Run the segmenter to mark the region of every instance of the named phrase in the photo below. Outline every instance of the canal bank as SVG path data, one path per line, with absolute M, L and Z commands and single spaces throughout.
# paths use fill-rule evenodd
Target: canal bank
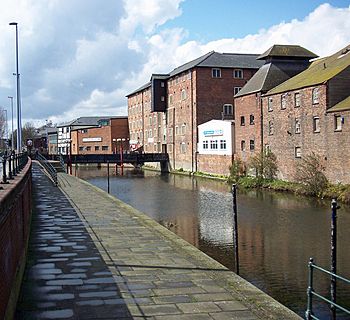
M 139 211 L 124 203 L 86 182 L 74 177 L 59 173 L 60 187 L 73 204 L 85 223 L 90 234 L 113 275 L 126 302 L 132 315 L 153 319 L 300 319 L 297 315 L 261 291 L 165 228 Z

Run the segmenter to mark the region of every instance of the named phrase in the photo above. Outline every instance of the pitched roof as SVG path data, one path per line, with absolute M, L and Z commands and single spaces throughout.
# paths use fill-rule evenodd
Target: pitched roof
M 316 60 L 311 64 L 309 68 L 290 79 L 284 82 L 266 93 L 266 95 L 270 95 L 294 90 L 319 84 L 324 83 L 331 79 L 345 69 L 350 66 L 350 44 L 347 47 L 328 57 L 323 58 Z
M 298 62 L 292 63 L 284 61 L 279 61 L 272 63 L 268 63 L 262 66 L 244 86 L 235 96 L 236 97 L 244 96 L 252 93 L 259 92 L 265 93 L 269 90 L 280 84 L 300 72 L 305 71 L 307 64 Z
M 313 59 L 318 57 L 317 55 L 310 51 L 298 45 L 274 45 L 271 47 L 257 58 L 257 59 L 261 59 L 265 60 L 267 58 L 272 57 L 301 58 L 307 58 L 308 60 Z
M 98 126 L 98 122 L 101 120 L 107 119 L 122 118 L 126 118 L 126 116 L 120 116 L 122 117 L 114 116 L 93 116 L 89 117 L 80 117 L 76 119 L 70 121 L 59 125 L 56 127 L 70 127 L 75 126 L 73 127 L 80 126 Z
M 128 97 L 132 95 L 142 91 L 146 89 L 151 86 L 151 81 L 148 82 L 132 92 L 126 95 L 126 97 Z
M 249 54 L 227 53 L 220 53 L 212 51 L 204 55 L 177 68 L 170 72 L 170 77 L 174 76 L 180 73 L 195 67 L 206 67 L 229 68 L 239 68 L 256 69 L 260 68 L 263 64 L 263 62 L 256 60 L 258 56 L 257 54 Z
M 338 112 L 343 111 L 350 110 L 350 96 L 347 97 L 347 98 L 341 101 L 337 104 L 327 110 L 327 112 Z

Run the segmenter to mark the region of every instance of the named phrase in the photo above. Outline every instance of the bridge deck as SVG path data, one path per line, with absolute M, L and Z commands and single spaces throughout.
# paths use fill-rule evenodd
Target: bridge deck
M 42 173 L 38 166 L 34 164 L 33 168 L 34 198 L 34 219 L 26 276 L 17 310 L 17 319 L 151 319 L 155 320 L 216 319 L 300 319 L 296 315 L 186 242 L 141 213 L 92 186 L 74 177 L 59 173 L 60 189 L 54 187 Z

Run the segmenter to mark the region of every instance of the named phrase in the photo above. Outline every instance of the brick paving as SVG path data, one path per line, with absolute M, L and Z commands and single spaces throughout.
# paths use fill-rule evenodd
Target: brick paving
M 33 164 L 33 175 L 34 213 L 28 260 L 25 277 L 16 314 L 16 319 L 109 319 L 200 320 L 209 319 L 213 320 L 236 319 L 250 320 L 261 319 L 300 319 L 300 318 L 251 285 L 138 211 L 92 186 L 74 177 L 59 173 L 60 189 L 54 187 L 48 178 L 43 175 L 38 165 Z

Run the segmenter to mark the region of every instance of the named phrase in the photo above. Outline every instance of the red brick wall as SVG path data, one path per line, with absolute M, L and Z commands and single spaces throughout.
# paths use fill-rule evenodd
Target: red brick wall
M 229 168 L 232 164 L 232 156 L 224 155 L 212 155 L 198 154 L 197 157 L 197 171 L 207 173 L 224 175 L 229 176 L 230 172 Z
M 5 319 L 5 313 L 8 319 L 12 318 L 15 306 L 12 304 L 16 302 L 18 293 L 16 288 L 20 282 L 23 275 L 25 260 L 26 250 L 29 237 L 31 213 L 31 161 L 29 161 L 25 167 L 10 184 L 4 186 L 4 190 L 1 190 L 0 197 L 0 266 L 0 319 Z M 9 303 L 10 296 L 12 301 L 11 306 Z
M 260 93 L 252 93 L 252 94 L 240 97 L 234 99 L 235 107 L 235 158 L 243 160 L 243 162 L 248 163 L 250 158 L 255 155 L 261 151 L 261 97 Z M 254 140 L 254 150 L 250 150 L 250 140 Z M 254 124 L 250 124 L 250 117 L 252 114 L 254 117 Z M 245 143 L 245 150 L 242 150 L 242 141 L 246 142 Z M 241 125 L 241 117 L 244 117 L 244 125 Z
M 277 156 L 277 160 L 279 171 L 279 178 L 291 181 L 295 180 L 296 171 L 301 159 L 295 157 L 295 147 L 300 147 L 301 151 L 304 156 L 313 152 L 319 156 L 326 169 L 325 173 L 328 179 L 334 183 L 341 182 L 346 183 L 350 183 L 350 161 L 348 156 L 345 151 L 350 147 L 349 134 L 349 119 L 350 111 L 338 113 L 345 116 L 345 122 L 341 132 L 334 132 L 334 114 L 330 113 L 326 113 L 327 99 L 327 84 L 318 86 L 320 90 L 319 104 L 312 104 L 312 91 L 314 87 L 305 88 L 300 90 L 289 92 L 287 96 L 287 104 L 285 110 L 281 110 L 281 94 L 271 96 L 272 100 L 273 111 L 267 111 L 267 97 L 263 98 L 264 126 L 264 144 L 268 144 L 272 152 Z M 313 117 L 319 117 L 320 121 L 320 132 L 314 132 L 313 123 Z M 301 107 L 295 107 L 294 96 L 295 92 L 299 92 L 301 100 Z M 295 118 L 300 119 L 300 133 L 295 133 Z M 273 135 L 268 134 L 269 129 L 268 124 L 272 119 L 274 130 Z

